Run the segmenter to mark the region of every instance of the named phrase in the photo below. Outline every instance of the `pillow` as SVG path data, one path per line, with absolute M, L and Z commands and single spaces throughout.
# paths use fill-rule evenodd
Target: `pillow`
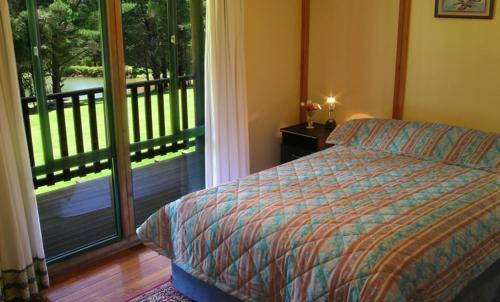
M 358 146 L 363 148 L 407 155 L 429 160 L 433 160 L 496 172 L 500 174 L 500 134 L 440 124 L 412 122 L 388 119 L 355 119 L 341 124 L 327 137 L 327 143 L 334 144 Z

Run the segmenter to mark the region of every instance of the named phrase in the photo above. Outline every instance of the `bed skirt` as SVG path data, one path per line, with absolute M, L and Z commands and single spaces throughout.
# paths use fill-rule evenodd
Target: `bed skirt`
M 201 302 L 240 302 L 240 300 L 222 291 L 216 287 L 200 280 L 186 272 L 176 265 L 172 264 L 173 283 L 176 289 L 183 294 L 193 300 Z M 476 279 L 455 298 L 452 302 L 482 301 L 489 302 L 487 301 L 495 302 L 500 301 L 500 261 L 497 261 L 496 263 Z
M 201 302 L 241 302 L 240 300 L 226 293 L 214 286 L 202 281 L 195 277 L 189 274 L 176 265 L 172 263 L 172 274 L 173 278 L 172 280 L 173 284 L 177 291 L 188 297 L 193 300 Z

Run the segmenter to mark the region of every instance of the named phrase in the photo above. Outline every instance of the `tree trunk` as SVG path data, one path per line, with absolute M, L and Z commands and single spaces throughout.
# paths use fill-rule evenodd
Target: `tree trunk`
M 162 51 L 162 57 L 161 62 L 162 60 L 162 65 L 161 70 L 162 68 L 162 74 L 163 78 L 168 78 L 168 65 L 167 56 L 166 52 Z
M 182 44 L 181 47 L 177 50 L 179 51 L 178 70 L 178 74 L 179 76 L 183 76 L 186 75 L 185 62 L 185 49 Z
M 21 71 L 17 73 L 18 80 L 20 92 L 21 99 L 25 97 L 25 86 L 23 81 L 22 72 L 20 69 L 20 68 L 17 69 Z
M 146 76 L 146 80 L 148 81 L 150 80 L 149 73 L 149 66 L 148 61 L 149 63 L 149 57 L 147 52 L 144 48 L 143 50 L 144 54 L 144 61 Z
M 52 93 L 57 93 L 61 92 L 62 85 L 61 76 L 61 67 L 57 57 L 54 52 L 52 56 L 51 72 L 52 86 Z
M 62 89 L 61 82 L 61 74 L 59 68 L 53 68 L 51 76 L 52 80 L 52 93 L 57 93 L 61 92 L 61 87 Z
M 159 69 L 157 65 L 156 68 L 153 68 L 153 78 L 156 79 L 160 79 L 161 77 L 161 72 L 160 67 Z

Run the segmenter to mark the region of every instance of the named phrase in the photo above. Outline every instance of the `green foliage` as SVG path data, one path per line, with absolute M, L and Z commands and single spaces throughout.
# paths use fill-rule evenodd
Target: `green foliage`
M 102 76 L 101 47 L 99 24 L 98 0 L 37 0 L 37 8 L 39 32 L 41 45 L 40 49 L 44 72 L 46 77 L 50 77 L 50 87 L 47 87 L 47 93 L 60 92 L 64 85 L 63 76 Z M 168 77 L 170 36 L 169 37 L 167 8 L 168 0 L 123 0 L 122 6 L 126 64 L 130 66 L 128 76 L 143 75 L 147 78 L 152 78 Z M 26 9 L 25 0 L 8 0 L 10 9 L 20 86 L 23 94 L 33 95 L 32 67 L 28 26 L 28 15 Z M 178 74 L 192 74 L 191 49 L 190 0 L 177 0 L 177 28 Z
M 18 73 L 18 79 L 21 89 L 21 96 L 30 95 L 34 95 L 34 86 L 30 75 L 32 68 L 31 61 L 30 44 L 28 26 L 28 15 L 23 5 L 17 1 L 9 1 L 9 6 L 12 12 L 18 12 L 15 14 L 11 14 L 11 22 L 13 30 L 13 38 L 15 51 L 17 60 L 16 61 Z
M 76 1 L 60 0 L 56 0 L 47 6 L 39 5 L 38 14 L 40 31 L 41 51 L 42 59 L 44 63 L 44 71 L 52 77 L 52 92 L 60 92 L 62 87 L 62 74 L 65 68 L 80 61 L 85 57 L 90 57 L 90 61 L 93 61 L 94 66 L 100 65 L 100 52 L 98 23 L 96 1 L 86 0 Z
M 153 78 L 168 77 L 169 55 L 169 48 L 170 40 L 168 26 L 167 1 L 163 0 L 123 0 L 122 6 L 124 30 L 125 56 L 126 63 L 136 68 L 143 68 L 151 71 Z M 189 0 L 179 0 L 176 2 L 177 6 L 178 40 L 177 38 L 179 74 L 187 74 L 191 73 L 191 40 L 190 13 Z M 149 71 L 146 75 L 149 79 Z
M 103 66 L 94 66 L 76 65 L 74 66 L 70 66 L 66 68 L 63 73 L 63 77 L 103 77 Z M 136 69 L 131 66 L 125 66 L 125 73 L 127 77 L 137 77 L 141 75 L 145 74 L 145 70 L 142 68 L 138 68 Z
M 52 85 L 47 88 L 48 92 L 60 92 L 63 85 L 62 77 L 64 71 L 67 67 L 76 63 L 83 63 L 95 66 L 101 65 L 100 41 L 98 12 L 97 1 L 91 0 L 81 0 L 77 1 L 65 0 L 56 0 L 52 1 L 37 1 L 38 5 L 37 15 L 41 45 L 40 49 L 44 72 L 46 76 L 50 76 Z M 28 15 L 25 4 L 25 0 L 9 0 L 9 3 L 18 70 L 22 93 L 27 92 L 33 94 L 33 85 L 31 77 L 32 68 L 28 24 Z
M 71 67 L 67 67 L 64 71 L 64 76 L 67 77 L 76 77 L 80 76 L 89 77 L 103 77 L 103 70 L 102 66 L 69 66 Z

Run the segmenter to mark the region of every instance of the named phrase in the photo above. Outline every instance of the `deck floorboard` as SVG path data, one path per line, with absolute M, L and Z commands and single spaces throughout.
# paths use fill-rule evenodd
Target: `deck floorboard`
M 46 255 L 50 258 L 61 254 L 99 241 L 105 238 L 116 236 L 115 213 L 111 195 L 111 189 L 110 177 L 104 178 L 76 184 L 70 187 L 38 195 L 37 200 Z M 204 178 L 203 155 L 195 152 L 175 158 L 155 163 L 151 165 L 134 169 L 133 173 L 134 203 L 136 225 L 142 223 L 147 217 L 167 203 L 174 201 L 187 193 L 201 189 L 204 185 Z

